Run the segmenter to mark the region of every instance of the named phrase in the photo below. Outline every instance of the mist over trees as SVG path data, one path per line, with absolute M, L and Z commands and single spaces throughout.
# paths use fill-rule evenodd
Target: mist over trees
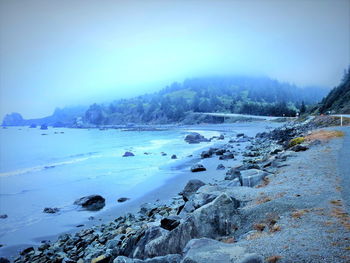
M 306 112 L 306 105 L 317 103 L 321 98 L 327 94 L 328 90 L 316 87 L 300 88 L 294 85 L 287 83 L 282 83 L 272 79 L 264 77 L 257 78 L 249 77 L 208 77 L 206 78 L 198 78 L 188 79 L 181 83 L 175 82 L 156 93 L 144 95 L 129 99 L 122 99 L 114 101 L 109 104 L 94 104 L 89 107 L 85 114 L 84 118 L 85 122 L 97 125 L 134 123 L 171 123 L 183 121 L 189 113 L 202 112 L 218 112 L 273 116 L 295 116 L 297 112 Z
M 344 75 L 342 79 L 340 84 L 329 92 L 329 93 L 321 102 L 318 108 L 317 108 L 313 110 L 317 113 L 328 113 L 326 112 L 335 113 L 345 113 L 350 114 L 350 66 L 348 69 L 344 71 Z

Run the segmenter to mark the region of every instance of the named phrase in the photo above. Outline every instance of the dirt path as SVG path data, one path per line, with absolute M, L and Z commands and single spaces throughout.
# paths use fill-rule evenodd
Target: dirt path
M 345 206 L 345 199 L 349 197 L 349 188 L 345 189 L 344 184 L 350 182 L 343 180 L 343 172 L 348 173 L 348 168 L 349 159 L 339 159 L 339 153 L 342 148 L 343 140 L 338 138 L 312 147 L 307 151 L 293 154 L 284 162 L 287 166 L 280 168 L 277 174 L 270 177 L 267 185 L 254 189 L 255 196 L 242 211 L 250 225 L 252 231 L 239 240 L 237 245 L 246 247 L 249 251 L 258 253 L 264 256 L 268 262 L 350 262 L 350 221 Z M 345 151 L 350 152 L 348 134 L 346 140 Z M 338 173 L 338 161 L 342 163 L 341 169 L 342 173 Z

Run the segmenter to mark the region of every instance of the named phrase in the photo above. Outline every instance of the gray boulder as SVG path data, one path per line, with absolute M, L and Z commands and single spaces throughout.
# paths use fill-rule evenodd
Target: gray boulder
M 234 154 L 232 152 L 228 152 L 228 151 L 226 152 L 218 158 L 221 160 L 234 159 Z
M 219 164 L 216 169 L 219 170 L 224 170 L 225 168 L 226 167 L 222 164 Z
M 299 144 L 298 144 L 294 146 L 289 149 L 295 152 L 305 151 L 309 149 L 309 147 L 305 145 Z
M 190 196 L 194 194 L 199 188 L 205 185 L 205 183 L 200 180 L 196 179 L 192 179 L 191 181 L 190 179 L 184 188 L 182 192 L 180 192 L 180 195 L 182 195 L 184 200 L 186 201 L 189 200 Z
M 240 181 L 242 186 L 253 187 L 259 184 L 269 173 L 266 172 L 261 170 L 255 169 L 250 169 L 246 170 L 240 171 L 239 179 Z
M 213 201 L 199 208 L 187 217 L 186 220 L 177 227 L 171 231 L 147 244 L 144 251 L 144 255 L 146 258 L 171 254 L 180 254 L 188 242 L 189 241 L 194 238 L 206 237 L 211 238 L 215 238 L 219 236 L 226 236 L 232 234 L 237 224 L 239 224 L 240 219 L 237 210 L 237 201 L 228 196 L 226 193 L 223 193 Z
M 98 195 L 91 195 L 89 196 L 83 197 L 75 201 L 74 204 L 80 206 L 85 209 L 87 210 L 94 211 L 102 209 L 105 205 L 105 200 L 102 196 Z
M 171 159 L 177 159 L 177 155 L 173 154 L 171 157 Z
M 208 142 L 209 140 L 204 137 L 205 136 L 198 134 L 200 133 L 193 132 L 195 133 L 188 134 L 185 138 L 184 140 L 189 143 L 192 144 L 196 144 L 202 142 Z
M 197 172 L 206 171 L 206 168 L 201 164 L 196 164 L 192 166 L 191 169 L 192 172 Z
M 123 156 L 121 157 L 129 157 L 136 156 L 131 152 L 127 152 L 129 151 L 125 152 Z
M 262 257 L 255 254 L 250 254 L 246 253 L 245 248 L 240 247 L 234 244 L 226 244 L 212 239 L 204 238 L 190 240 L 184 250 L 184 257 L 181 263 L 245 263 L 263 263 L 264 261 Z
M 203 151 L 201 154 L 201 158 L 203 159 L 205 158 L 209 158 L 213 155 L 212 154 L 209 150 L 205 150 L 207 151 Z

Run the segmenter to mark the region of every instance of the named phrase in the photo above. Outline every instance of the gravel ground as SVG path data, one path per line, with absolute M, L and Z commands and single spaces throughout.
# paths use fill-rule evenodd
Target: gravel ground
M 247 248 L 248 251 L 257 253 L 264 256 L 268 262 L 275 262 L 276 258 L 280 262 L 350 262 L 350 223 L 348 215 L 345 211 L 342 195 L 343 187 L 341 177 L 337 169 L 338 153 L 342 146 L 344 139 L 334 139 L 311 147 L 308 151 L 297 153 L 287 159 L 285 167 L 279 169 L 278 173 L 269 177 L 270 183 L 265 186 L 247 191 L 246 196 L 250 196 L 252 200 L 241 211 L 245 218 L 247 223 L 236 234 L 241 237 L 236 244 Z

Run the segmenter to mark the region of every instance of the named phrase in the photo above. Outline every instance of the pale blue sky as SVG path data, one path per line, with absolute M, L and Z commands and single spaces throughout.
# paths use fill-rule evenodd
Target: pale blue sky
M 266 75 L 279 80 L 292 82 L 301 85 L 319 85 L 332 87 L 338 83 L 345 69 L 350 63 L 350 0 L 234 0 L 228 1 L 200 0 L 138 0 L 113 1 L 103 0 L 0 0 L 0 103 L 0 117 L 9 112 L 18 111 L 26 118 L 39 117 L 51 114 L 56 106 L 102 102 L 122 97 L 137 95 L 157 90 L 174 81 L 181 81 L 185 78 L 198 76 L 238 74 Z

